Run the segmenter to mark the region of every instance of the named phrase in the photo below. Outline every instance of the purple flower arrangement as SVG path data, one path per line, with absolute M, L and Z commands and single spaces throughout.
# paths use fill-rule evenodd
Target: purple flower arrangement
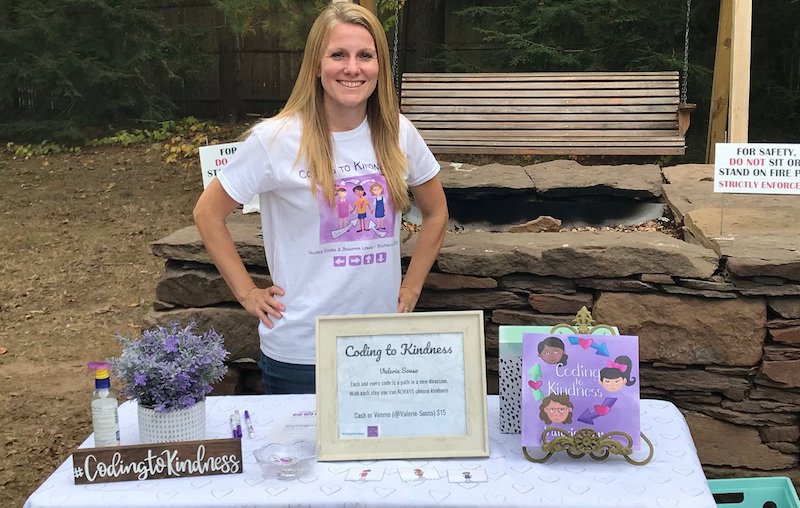
M 212 391 L 212 385 L 222 379 L 228 369 L 224 362 L 229 354 L 224 347 L 224 338 L 213 329 L 200 333 L 196 331 L 196 323 L 192 321 L 185 326 L 177 322 L 170 323 L 169 327 L 157 326 L 144 332 L 141 338 L 137 339 L 116 335 L 123 349 L 121 356 L 111 359 L 113 374 L 125 383 L 122 393 L 129 398 L 136 398 L 139 405 L 163 412 L 190 407 L 202 400 Z

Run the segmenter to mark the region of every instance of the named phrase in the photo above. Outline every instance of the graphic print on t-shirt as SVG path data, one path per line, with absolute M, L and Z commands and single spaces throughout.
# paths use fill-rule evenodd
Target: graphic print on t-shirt
M 320 244 L 327 244 L 337 242 L 347 242 L 380 239 L 393 236 L 395 216 L 384 177 L 379 173 L 368 174 L 335 179 L 335 199 L 332 208 L 323 196 L 318 195 L 320 215 Z

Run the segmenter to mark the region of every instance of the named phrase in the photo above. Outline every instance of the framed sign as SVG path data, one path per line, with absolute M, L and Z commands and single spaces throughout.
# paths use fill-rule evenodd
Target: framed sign
M 483 323 L 483 311 L 462 311 L 323 317 L 317 317 L 317 362 L 316 366 L 317 436 L 320 461 L 339 460 L 489 456 Z

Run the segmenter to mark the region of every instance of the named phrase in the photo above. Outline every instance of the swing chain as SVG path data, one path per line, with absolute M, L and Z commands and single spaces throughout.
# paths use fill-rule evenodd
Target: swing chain
M 686 104 L 688 99 L 688 70 L 689 36 L 690 20 L 691 0 L 687 0 L 685 32 L 684 47 L 683 73 L 682 78 L 680 97 L 682 104 Z
M 392 62 L 392 73 L 394 81 L 395 91 L 399 96 L 400 82 L 398 68 L 398 55 L 399 35 L 400 15 L 400 11 L 405 0 L 396 0 L 394 35 Z

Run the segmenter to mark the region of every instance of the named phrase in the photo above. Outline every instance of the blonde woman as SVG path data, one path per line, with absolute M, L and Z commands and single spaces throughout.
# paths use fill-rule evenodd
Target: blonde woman
M 266 393 L 310 393 L 315 391 L 315 316 L 414 311 L 424 281 L 441 247 L 448 218 L 445 196 L 437 175 L 440 167 L 411 123 L 399 113 L 392 81 L 386 37 L 377 18 L 365 8 L 349 3 L 336 3 L 325 8 L 311 27 L 297 81 L 282 113 L 255 126 L 237 152 L 237 158 L 205 189 L 194 209 L 195 222 L 209 254 L 239 302 L 251 314 L 258 317 L 262 370 Z M 243 265 L 224 220 L 239 204 L 248 202 L 256 194 L 260 196 L 264 248 L 274 286 L 258 289 Z M 351 196 L 356 185 L 366 189 L 375 182 L 386 188 L 384 230 L 367 218 L 362 232 L 357 232 L 359 220 L 353 216 L 342 222 L 335 196 L 342 188 Z M 409 205 L 409 189 L 424 219 L 405 277 L 401 274 L 399 241 L 402 211 Z

